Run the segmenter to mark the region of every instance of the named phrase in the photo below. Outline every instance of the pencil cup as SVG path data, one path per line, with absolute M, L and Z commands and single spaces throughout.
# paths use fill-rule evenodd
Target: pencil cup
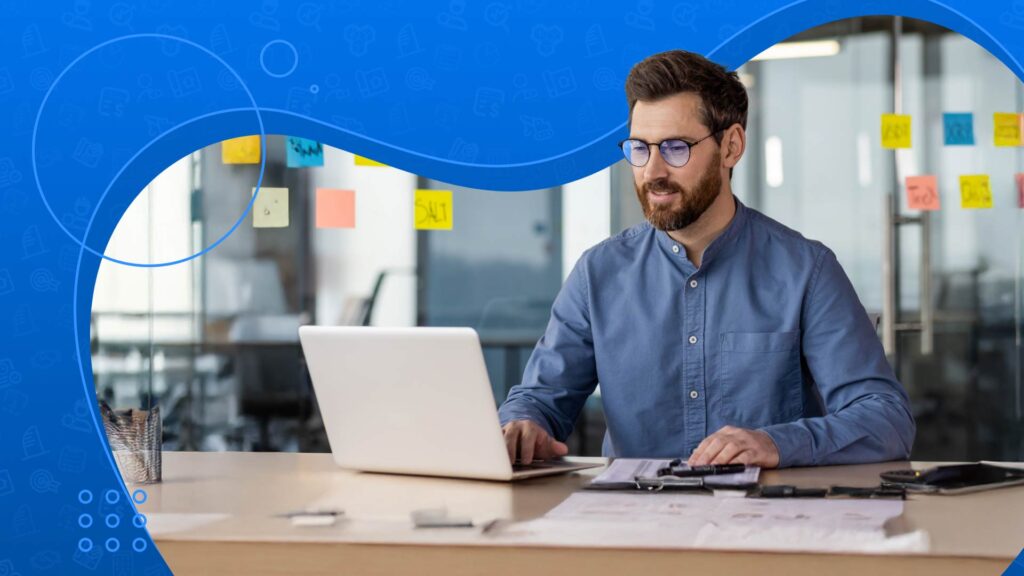
M 115 461 L 124 481 L 131 484 L 145 484 L 159 482 L 161 478 L 161 461 L 162 427 L 158 406 L 147 411 L 134 409 L 120 410 L 111 409 L 106 403 L 102 403 L 101 410 L 108 441 L 111 447 Z

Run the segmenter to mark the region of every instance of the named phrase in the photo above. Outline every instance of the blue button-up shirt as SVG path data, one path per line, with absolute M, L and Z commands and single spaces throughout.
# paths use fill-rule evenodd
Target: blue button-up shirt
M 780 453 L 780 467 L 852 463 L 908 458 L 916 431 L 907 396 L 888 363 L 872 323 L 832 251 L 737 201 L 735 216 L 721 234 L 705 249 L 699 269 L 688 260 L 684 247 L 645 221 L 585 251 L 554 301 L 550 322 L 530 357 L 521 385 L 514 386 L 499 411 L 502 424 L 519 419 L 534 420 L 560 441 L 567 438 L 587 397 L 599 385 L 608 427 L 602 450 L 605 456 L 686 458 L 706 436 L 726 425 L 763 430 L 773 439 Z

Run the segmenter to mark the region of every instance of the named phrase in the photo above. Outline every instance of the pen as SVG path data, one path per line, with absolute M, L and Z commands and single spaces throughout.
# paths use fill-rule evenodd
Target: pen
M 728 474 L 740 473 L 746 471 L 746 465 L 742 464 L 725 464 L 723 465 L 710 465 L 696 466 L 684 469 L 666 468 L 659 471 L 659 475 L 670 475 L 680 477 L 702 476 Z

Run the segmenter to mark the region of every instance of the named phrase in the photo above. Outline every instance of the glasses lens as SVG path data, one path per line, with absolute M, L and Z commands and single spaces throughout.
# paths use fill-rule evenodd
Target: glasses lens
M 690 147 L 685 141 L 679 140 L 666 140 L 660 144 L 659 149 L 664 160 L 670 165 L 676 167 L 682 167 L 688 162 L 689 158 Z
M 649 158 L 649 154 L 650 150 L 646 144 L 638 140 L 625 140 L 622 144 L 622 150 L 625 157 L 630 164 L 634 166 L 641 167 L 645 165 Z

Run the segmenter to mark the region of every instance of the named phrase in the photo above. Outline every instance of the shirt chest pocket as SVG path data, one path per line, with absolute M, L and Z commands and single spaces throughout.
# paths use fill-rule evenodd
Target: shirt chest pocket
M 776 423 L 792 421 L 800 417 L 802 404 L 801 395 L 802 381 L 800 355 L 800 331 L 761 333 L 733 332 L 721 334 L 719 370 L 723 416 L 727 424 L 745 428 L 756 428 Z

